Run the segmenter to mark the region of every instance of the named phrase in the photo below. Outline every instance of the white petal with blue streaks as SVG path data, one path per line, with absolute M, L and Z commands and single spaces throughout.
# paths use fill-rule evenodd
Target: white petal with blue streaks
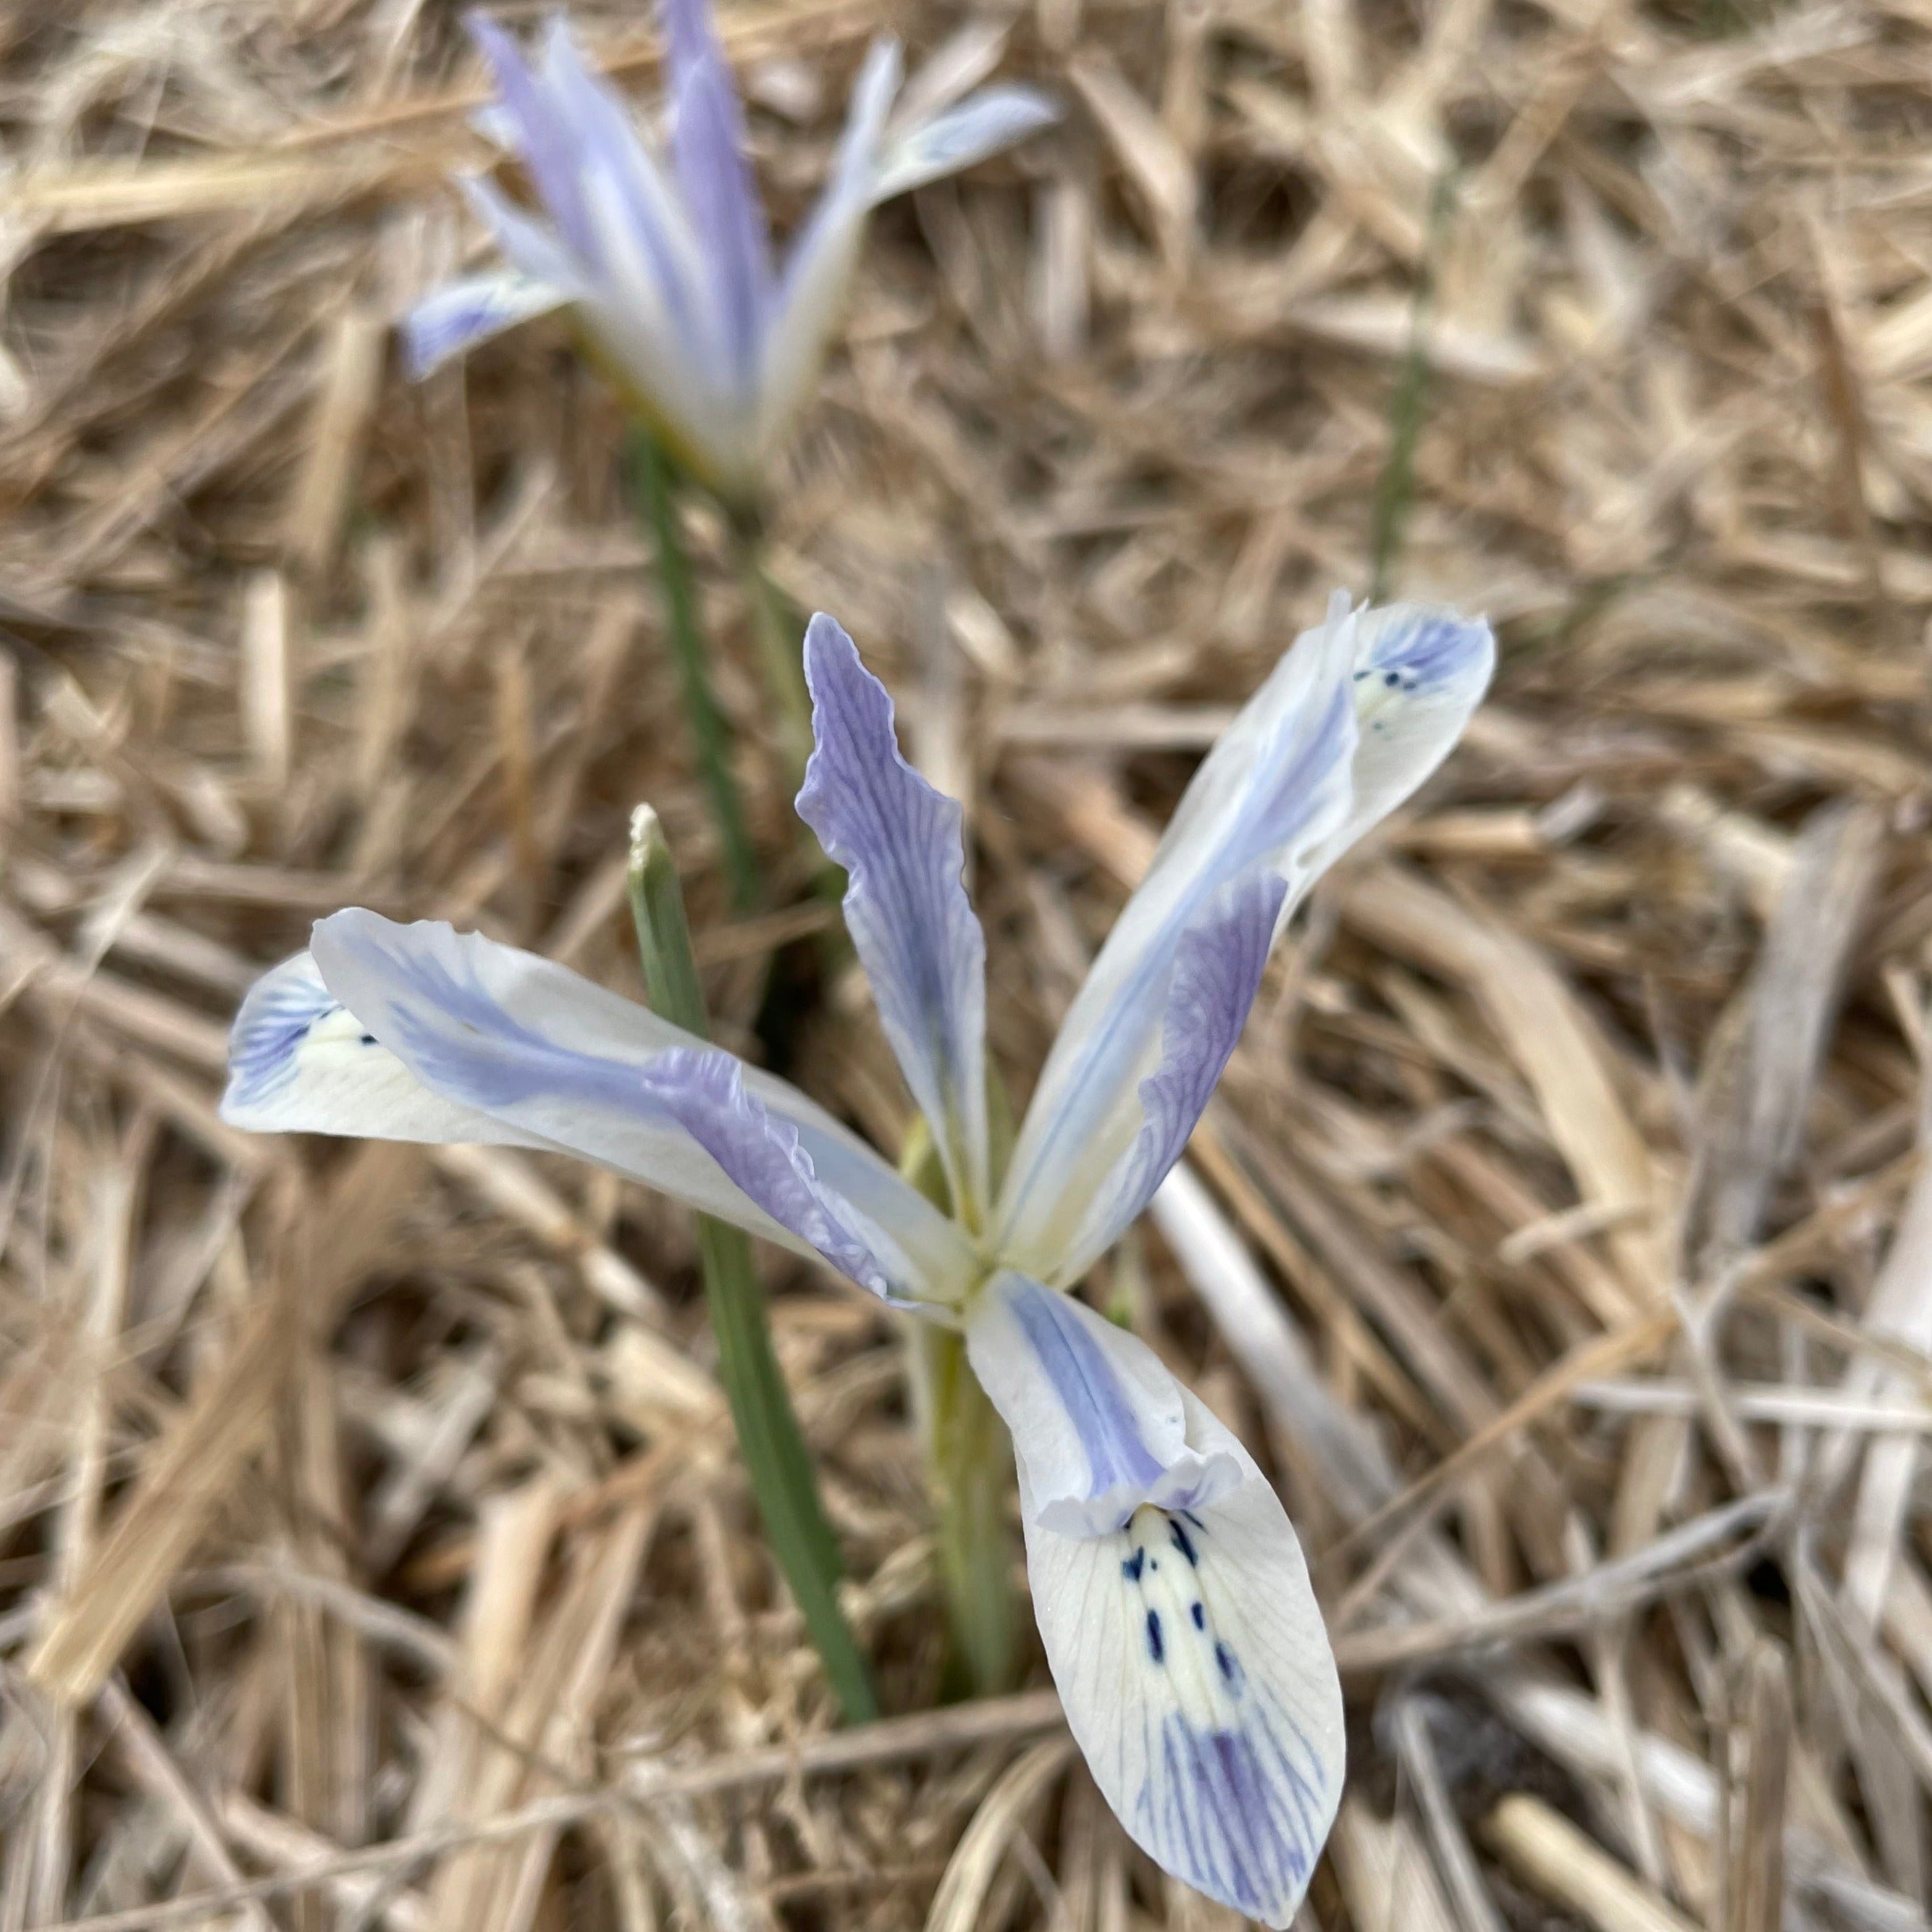
M 759 410 L 760 441 L 773 446 L 805 400 L 822 364 L 854 270 L 874 193 L 880 134 L 901 76 L 897 44 L 883 39 L 873 44 L 854 88 L 847 122 L 830 182 L 788 252 L 764 355 Z
M 565 305 L 571 298 L 568 291 L 514 272 L 470 278 L 436 290 L 410 310 L 402 325 L 406 362 L 411 377 L 419 380 L 452 358 L 524 322 Z
M 1438 766 L 1462 735 L 1492 676 L 1496 652 L 1488 622 L 1441 608 L 1400 603 L 1360 611 L 1354 620 L 1354 660 L 1352 675 L 1358 734 L 1351 775 L 1354 797 L 1348 818 L 1318 862 L 1324 866 L 1406 800 Z
M 229 1125 L 255 1132 L 302 1132 L 434 1143 L 476 1142 L 536 1146 L 548 1143 L 429 1091 L 329 993 L 310 954 L 304 952 L 272 969 L 252 986 L 236 1017 L 230 1036 L 230 1076 L 220 1112 Z
M 1069 1262 L 1090 1206 L 1142 1126 L 1138 1085 L 1158 1068 L 1172 977 L 1185 938 L 1226 890 L 1270 871 L 1287 884 L 1276 910 L 1277 928 L 1314 874 L 1311 862 L 1346 820 L 1357 730 L 1349 682 L 1354 652 L 1353 620 L 1344 604 L 1329 622 L 1297 641 L 1196 772 L 1140 886 L 1123 910 L 1064 1022 L 1024 1118 L 1000 1206 L 1003 1251 L 1012 1264 L 1056 1282 L 1071 1278 Z
M 539 957 L 431 922 L 403 926 L 358 908 L 318 922 L 311 948 L 327 989 L 428 1088 L 468 1113 L 486 1115 L 518 1135 L 578 1154 L 801 1252 L 814 1244 L 750 1198 L 652 1080 L 676 1072 L 665 1057 L 680 1049 L 706 1058 L 724 1057 L 650 1012 Z M 964 1238 L 872 1150 L 785 1082 L 741 1066 L 736 1072 L 760 1114 L 777 1117 L 794 1134 L 814 1184 L 838 1203 L 835 1216 L 874 1258 L 896 1294 L 944 1300 L 959 1293 L 973 1266 Z
M 1188 1441 L 1183 1390 L 1146 1344 L 1073 1298 L 1010 1270 L 995 1276 L 969 1306 L 966 1331 L 970 1366 L 1011 1432 L 1029 1513 L 1048 1528 L 1080 1536 L 1117 1532 L 1138 1508 L 1150 1502 L 1174 1509 L 1203 1508 L 1240 1480 L 1240 1466 L 1224 1453 L 1198 1451 Z
M 1196 1510 L 1139 1509 L 1121 1528 L 1101 1535 L 1070 1536 L 1044 1526 L 1030 1503 L 1029 1469 L 1019 1462 L 1028 1561 L 1036 1616 L 1071 1729 L 1100 1790 L 1132 1837 L 1161 1865 L 1210 1896 L 1273 1928 L 1288 1926 L 1305 1891 L 1341 1794 L 1345 1760 L 1341 1696 L 1332 1654 L 1295 1535 L 1277 1496 L 1238 1442 L 1187 1390 L 1178 1389 L 1190 1444 L 1198 1453 L 1231 1458 L 1242 1472 L 1237 1485 Z
M 1004 84 L 985 89 L 938 116 L 911 127 L 892 144 L 871 189 L 874 204 L 960 171 L 1058 121 L 1060 110 L 1048 97 L 1029 87 Z
M 1184 933 L 1168 989 L 1160 1061 L 1138 1088 L 1142 1123 L 1138 1134 L 1097 1189 L 1061 1264 L 1062 1278 L 1076 1281 L 1140 1214 L 1183 1151 L 1237 1045 L 1258 989 L 1290 885 L 1272 868 L 1263 868 L 1225 889 Z
M 812 619 L 805 640 L 805 669 L 813 701 L 814 748 L 796 810 L 849 878 L 843 905 L 846 925 L 866 970 L 883 1026 L 912 1093 L 929 1120 L 963 1220 L 976 1228 L 986 1200 L 988 1151 L 985 1064 L 985 946 L 982 932 L 964 889 L 962 809 L 912 770 L 897 748 L 890 697 L 862 664 L 851 638 L 822 612 Z

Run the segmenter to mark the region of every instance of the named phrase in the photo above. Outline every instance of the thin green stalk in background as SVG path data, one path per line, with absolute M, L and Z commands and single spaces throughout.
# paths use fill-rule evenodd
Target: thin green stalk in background
M 760 880 L 741 796 L 730 762 L 730 732 L 711 687 L 707 644 L 699 617 L 690 566 L 679 527 L 674 466 L 652 436 L 639 430 L 630 440 L 631 465 L 638 498 L 654 538 L 666 626 L 679 667 L 682 698 L 694 752 L 718 830 L 735 908 L 741 913 L 753 909 L 759 896 Z
M 1009 1506 L 1013 1485 L 1012 1455 L 1008 1431 L 970 1368 L 962 1334 L 927 1320 L 910 1317 L 906 1324 L 914 1393 L 934 1513 L 936 1551 L 951 1640 L 944 1691 L 950 1697 L 994 1695 L 1010 1687 L 1014 1672 L 1018 1624 L 1013 1581 L 1015 1553 Z M 916 1120 L 902 1156 L 901 1171 L 912 1184 L 943 1208 L 946 1205 L 945 1179 L 928 1129 L 922 1118 Z M 1004 1090 L 995 1082 L 989 1094 L 998 1141 Z
M 848 1723 L 868 1721 L 879 1714 L 867 1665 L 838 1600 L 842 1568 L 835 1535 L 823 1510 L 809 1456 L 773 1347 L 763 1292 L 756 1276 L 748 1237 L 740 1229 L 700 1213 L 697 1223 L 704 1283 L 723 1384 L 765 1532 Z M 699 1037 L 708 1037 L 708 1018 L 674 864 L 656 813 L 644 806 L 632 816 L 629 894 L 646 987 L 653 1009 Z
M 811 702 L 802 672 L 802 622 L 765 570 L 763 526 L 754 512 L 736 512 L 730 518 L 734 551 L 749 609 L 758 658 L 776 712 L 776 730 L 788 776 L 794 784 L 801 782 L 812 745 Z
M 1412 310 L 1409 340 L 1390 404 L 1390 450 L 1376 488 L 1372 508 L 1370 602 L 1380 603 L 1388 598 L 1413 497 L 1417 449 L 1426 413 L 1430 368 L 1426 337 L 1433 299 L 1436 262 L 1454 201 L 1454 176 L 1447 171 L 1438 178 L 1432 196 L 1428 232 Z

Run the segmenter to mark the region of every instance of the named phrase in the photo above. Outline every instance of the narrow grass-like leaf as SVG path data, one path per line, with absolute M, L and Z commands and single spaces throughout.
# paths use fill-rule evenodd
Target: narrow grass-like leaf
M 740 1230 L 700 1214 L 697 1228 L 708 1309 L 718 1353 L 718 1370 L 766 1535 L 848 1722 L 872 1720 L 878 1708 L 866 1663 L 837 1600 L 842 1569 L 836 1538 L 823 1509 L 808 1450 L 777 1359 L 748 1237 Z M 629 896 L 650 1003 L 666 1018 L 700 1037 L 708 1036 L 708 1019 L 676 870 L 656 814 L 644 806 L 632 816 Z
M 708 644 L 699 616 L 690 567 L 678 523 L 674 469 L 652 436 L 639 430 L 630 439 L 631 467 L 638 503 L 654 539 L 666 626 L 679 668 L 682 699 L 694 753 L 718 830 L 735 906 L 740 913 L 752 909 L 759 897 L 759 876 L 740 794 L 730 762 L 730 732 L 711 687 Z
M 805 620 L 772 580 L 766 568 L 763 526 L 754 514 L 740 511 L 731 517 L 734 554 L 748 608 L 760 664 L 776 712 L 775 728 L 789 776 L 794 786 L 802 782 L 806 764 L 812 748 L 812 708 L 803 674 L 802 649 Z
M 1438 178 L 1432 195 L 1429 228 L 1412 310 L 1410 337 L 1390 404 L 1390 451 L 1378 482 L 1372 507 L 1370 602 L 1378 603 L 1388 600 L 1413 498 L 1416 452 L 1427 412 L 1430 368 L 1426 334 L 1434 292 L 1435 264 L 1454 201 L 1454 176 L 1446 172 Z

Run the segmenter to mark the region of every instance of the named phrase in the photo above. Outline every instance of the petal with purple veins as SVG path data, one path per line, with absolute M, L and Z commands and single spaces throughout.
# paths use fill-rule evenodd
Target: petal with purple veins
M 461 1113 L 494 1123 L 494 1137 L 560 1148 L 596 1162 L 800 1252 L 819 1252 L 812 1240 L 746 1190 L 650 1078 L 668 1054 L 681 1049 L 715 1052 L 650 1012 L 539 957 L 434 922 L 403 926 L 358 909 L 319 922 L 311 944 L 316 972 L 331 998 L 426 1091 Z M 837 1221 L 872 1254 L 896 1295 L 910 1299 L 956 1299 L 970 1275 L 972 1256 L 956 1230 L 871 1150 L 783 1081 L 742 1069 L 748 1102 L 785 1126 Z M 304 1116 L 305 1088 L 283 1095 L 273 1124 L 286 1130 L 321 1125 Z M 350 1130 L 380 1136 L 387 1130 L 373 1118 Z
M 1026 1114 L 1000 1204 L 1002 1251 L 1012 1264 L 1055 1282 L 1069 1278 L 1074 1244 L 1109 1175 L 1140 1133 L 1139 1084 L 1159 1068 L 1172 981 L 1186 936 L 1231 886 L 1271 871 L 1286 887 L 1276 910 L 1278 926 L 1313 877 L 1312 861 L 1346 820 L 1356 733 L 1349 677 L 1353 658 L 1353 620 L 1344 606 L 1328 623 L 1299 640 L 1206 758 L 1187 790 L 1141 884 L 1123 910 L 1063 1024 Z
M 1334 1660 L 1294 1532 L 1275 1492 L 1240 1442 L 1139 1344 L 1036 1283 L 1022 1296 L 1007 1276 L 994 1284 L 968 1318 L 973 1364 L 1012 1430 L 1034 1612 L 1070 1726 L 1100 1789 L 1128 1832 L 1162 1868 L 1213 1898 L 1274 1928 L 1288 1925 L 1303 1895 L 1337 1808 L 1345 1768 L 1342 1702 Z M 1114 1480 L 1104 1509 L 1079 1508 L 1102 1472 L 1123 1472 L 1144 1459 L 1163 1472 Z
M 874 204 L 958 172 L 1054 123 L 1060 118 L 1060 109 L 1048 96 L 1023 86 L 1002 85 L 985 89 L 902 134 L 887 148 L 871 189 Z
M 1010 1270 L 995 1276 L 970 1302 L 967 1313 L 967 1342 L 971 1366 L 1011 1432 L 1028 1516 L 1057 1532 L 1084 1537 L 1117 1532 L 1143 1504 L 1178 1510 L 1204 1507 L 1240 1480 L 1239 1468 L 1224 1453 L 1199 1454 L 1188 1444 L 1181 1388 L 1145 1344 L 1072 1298 Z
M 652 1060 L 641 1076 L 644 1091 L 686 1130 L 745 1195 L 841 1273 L 888 1301 L 906 1298 L 854 1224 L 856 1217 L 821 1184 L 794 1128 L 746 1092 L 741 1065 L 731 1055 L 715 1048 L 674 1048 Z
M 805 639 L 805 669 L 812 695 L 815 743 L 796 809 L 847 874 L 844 919 L 867 974 L 882 1024 L 910 1088 L 931 1124 L 962 1220 L 976 1226 L 986 1201 L 988 1149 L 985 1066 L 985 940 L 964 889 L 962 808 L 915 772 L 898 749 L 890 697 L 862 664 L 851 639 L 833 620 L 822 613 L 813 617 Z
M 1142 1122 L 1138 1134 L 1097 1190 L 1061 1265 L 1065 1278 L 1076 1280 L 1138 1216 L 1184 1150 L 1237 1045 L 1260 986 L 1288 886 L 1278 873 L 1265 867 L 1226 888 L 1183 935 L 1168 992 L 1159 1064 L 1138 1088 Z
M 568 302 L 568 292 L 513 272 L 466 278 L 434 291 L 410 310 L 400 326 L 407 370 L 412 380 L 421 379 L 475 345 Z
M 742 384 L 754 380 L 771 300 L 770 248 L 764 212 L 751 177 L 742 110 L 706 0 L 661 0 L 671 117 L 671 154 L 679 187 L 708 264 L 713 321 L 724 335 L 730 366 Z

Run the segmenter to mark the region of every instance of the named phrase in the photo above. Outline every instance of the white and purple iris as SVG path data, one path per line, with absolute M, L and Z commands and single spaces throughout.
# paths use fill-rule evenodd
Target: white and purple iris
M 880 1298 L 963 1328 L 970 1364 L 1012 1435 L 1035 1613 L 1072 1729 L 1102 1791 L 1130 1832 L 1163 1866 L 1214 1897 L 1276 1927 L 1292 1915 L 1336 1808 L 1342 1772 L 1342 1707 L 1334 1664 L 1295 1535 L 1274 1490 L 1240 1442 L 1138 1340 L 1068 1292 L 1145 1207 L 1184 1147 L 1239 1037 L 1276 935 L 1320 871 L 1411 792 L 1454 744 L 1489 680 L 1494 649 L 1486 625 L 1413 605 L 1357 611 L 1338 596 L 1324 624 L 1300 637 L 1204 763 L 1072 1009 L 1043 1070 L 1003 1181 L 993 1184 L 986 1121 L 984 938 L 964 890 L 962 813 L 900 756 L 889 697 L 832 619 L 814 618 L 804 647 L 816 742 L 797 808 L 848 876 L 844 913 L 892 1048 L 936 1139 L 956 1210 L 950 1219 L 803 1094 L 548 961 L 440 924 L 398 925 L 361 909 L 319 921 L 310 946 L 254 988 L 236 1021 L 224 1118 L 243 1128 L 508 1144 L 578 1154 L 824 1263 Z
M 587 68 L 560 19 L 550 23 L 534 68 L 502 30 L 476 15 L 471 27 L 495 74 L 499 100 L 483 124 L 521 162 L 542 208 L 541 220 L 479 176 L 462 183 L 472 206 L 492 231 L 508 268 L 446 286 L 418 305 L 404 323 L 409 362 L 419 375 L 482 339 L 550 310 L 572 308 L 614 372 L 688 467 L 728 497 L 748 496 L 809 392 L 838 320 L 869 210 L 883 200 L 965 167 L 1054 120 L 1058 111 L 1044 96 L 1022 86 L 997 86 L 903 128 L 889 124 L 902 68 L 894 43 L 874 44 L 856 82 L 847 124 L 824 194 L 777 268 L 746 159 L 743 113 L 705 0 L 663 0 L 670 165 L 614 92 Z

